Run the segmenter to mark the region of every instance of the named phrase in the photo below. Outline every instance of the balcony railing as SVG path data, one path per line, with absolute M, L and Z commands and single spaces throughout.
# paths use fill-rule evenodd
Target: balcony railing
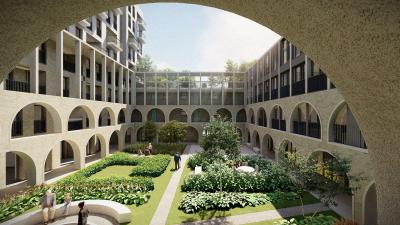
M 275 90 L 271 90 L 271 99 L 277 99 L 278 97 L 278 89 L 273 89 Z
M 96 72 L 96 80 L 101 82 L 102 80 L 102 73 L 100 72 Z
M 44 85 L 39 85 L 39 94 L 46 94 L 46 86 Z
M 302 135 L 306 135 L 306 122 L 298 121 L 293 121 L 293 133 Z
M 286 131 L 286 122 L 285 120 L 273 119 L 272 120 L 272 128 L 275 129 L 283 131 Z
M 318 138 L 318 139 L 321 138 L 321 133 L 320 124 L 318 123 L 310 123 L 312 122 L 308 123 L 308 135 L 309 137 Z
M 40 133 L 46 133 L 46 120 L 34 120 L 34 132 L 35 134 Z
M 16 91 L 23 92 L 30 92 L 30 86 L 28 82 L 15 81 L 15 80 L 6 79 L 6 90 Z
M 313 76 L 309 78 L 308 79 L 308 92 L 313 92 L 322 90 L 326 90 L 327 88 L 327 79 L 325 74 L 318 74 L 320 75 Z
M 69 89 L 64 89 L 63 92 L 63 97 L 69 97 Z
M 362 136 L 361 131 L 357 130 L 349 131 L 348 130 L 346 125 L 334 124 L 333 134 L 334 136 L 334 142 L 348 145 L 361 148 L 367 148 L 365 141 Z M 351 139 L 352 141 L 348 140 Z
M 282 98 L 290 96 L 290 86 L 288 85 L 286 86 L 282 86 L 280 89 L 280 98 Z
M 47 57 L 46 50 L 41 50 L 41 48 L 38 52 L 39 58 L 39 63 L 46 64 L 47 62 Z
M 64 70 L 68 71 L 72 73 L 75 73 L 75 63 L 69 62 L 70 61 L 65 61 L 64 60 L 63 65 Z
M 107 101 L 110 102 L 111 102 L 112 98 L 111 100 L 111 96 L 108 96 Z
M 292 94 L 293 96 L 296 95 L 304 94 L 305 92 L 305 80 L 301 80 L 301 81 L 296 82 L 292 84 Z
M 23 134 L 22 130 L 23 132 L 23 124 L 22 120 L 14 120 L 12 124 L 12 135 L 13 137 L 17 136 L 21 136 Z
M 90 100 L 90 93 L 86 93 L 86 99 L 89 100 Z
M 258 102 L 262 102 L 263 101 L 263 97 L 262 94 L 259 94 L 258 97 Z
M 269 93 L 268 91 L 266 92 L 264 92 L 264 101 L 266 101 L 270 100 L 269 96 L 270 98 Z
M 68 131 L 78 130 L 83 129 L 83 122 L 82 120 L 79 120 L 75 121 L 69 121 L 68 124 Z
M 102 96 L 100 95 L 95 95 L 95 100 L 97 101 L 101 101 L 102 100 Z

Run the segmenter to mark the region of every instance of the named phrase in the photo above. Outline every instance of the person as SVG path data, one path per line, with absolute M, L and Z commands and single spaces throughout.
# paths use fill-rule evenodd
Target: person
M 149 143 L 148 146 L 149 153 L 152 154 L 152 150 L 153 148 L 151 143 Z
M 89 213 L 89 211 L 86 206 L 85 208 L 84 202 L 80 202 L 78 205 L 79 209 L 80 209 L 78 215 L 78 225 L 85 225 L 87 224 L 87 220 Z
M 69 211 L 69 208 L 71 204 L 72 200 L 70 193 L 66 193 L 64 196 L 63 214 L 65 216 L 67 216 Z
M 55 211 L 54 207 L 56 206 L 56 197 L 55 193 L 52 193 L 51 189 L 48 189 L 44 194 L 42 197 L 41 201 L 42 215 L 42 220 L 44 224 L 47 224 L 49 220 L 52 222 L 54 222 L 54 217 Z
M 177 151 L 174 156 L 175 168 L 175 170 L 178 170 L 180 167 L 181 156 L 180 155 Z

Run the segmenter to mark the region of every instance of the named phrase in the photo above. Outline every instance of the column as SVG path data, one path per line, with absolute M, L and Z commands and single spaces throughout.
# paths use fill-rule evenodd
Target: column
M 53 148 L 51 152 L 51 167 L 53 170 L 59 168 L 61 163 L 61 142 L 58 142 Z
M 134 89 L 135 83 L 135 77 L 133 72 L 129 71 L 129 76 L 131 80 L 132 83 L 131 84 L 129 88 L 130 88 L 131 104 L 131 105 L 135 105 L 135 97 L 134 99 L 135 95 Z
M 75 71 L 74 86 L 76 87 L 71 87 L 72 95 L 70 95 L 76 98 L 81 98 L 81 90 L 82 90 L 81 86 L 82 82 L 81 83 L 82 75 L 81 77 L 82 71 L 81 72 L 82 66 L 82 48 L 81 43 L 80 41 L 76 41 L 75 46 Z
M 38 94 L 39 80 L 39 71 L 38 52 L 38 47 L 36 47 L 31 54 L 30 73 L 30 92 L 33 93 Z
M 107 101 L 107 59 L 103 54 L 102 59 L 102 65 L 101 69 L 102 77 L 101 96 L 101 100 L 105 102 Z
M 130 88 L 129 83 L 130 74 L 128 69 L 125 70 L 126 83 L 126 87 L 125 88 L 126 92 L 125 94 L 126 102 L 127 106 L 129 103 L 129 98 L 130 94 L 129 96 L 130 91 L 129 93 Z
M 281 78 L 280 70 L 281 62 L 281 43 L 279 40 L 278 49 L 278 58 L 277 62 L 278 78 L 278 82 L 277 80 L 278 86 L 277 84 L 278 88 L 278 99 L 280 99 L 280 94 Z
M 95 100 L 95 82 L 96 78 L 95 61 L 95 53 L 96 53 L 94 49 L 91 49 L 90 56 L 90 98 L 91 100 Z
M 111 102 L 115 103 L 115 85 L 116 87 L 115 80 L 115 76 L 116 76 L 115 72 L 116 68 L 115 61 L 112 62 L 111 73 Z
M 55 84 L 53 85 L 48 84 L 49 86 L 54 88 L 54 92 L 53 93 L 57 96 L 63 96 L 63 92 L 62 94 L 63 88 L 63 31 L 62 31 L 56 34 L 56 76 L 55 80 L 56 80 Z
M 7 152 L 4 151 L 0 152 L 0 165 L 2 165 L 2 168 L 0 170 L 0 189 L 2 189 L 6 187 L 6 160 L 7 162 L 6 157 L 6 153 Z
M 292 43 L 289 43 L 289 96 L 292 96 L 292 84 L 293 80 L 292 75 Z
M 123 103 L 123 75 L 124 71 L 122 66 L 119 66 L 119 75 L 118 94 L 119 96 L 118 97 L 119 103 Z
M 305 93 L 308 93 L 308 79 L 310 70 L 309 67 L 309 60 L 307 56 L 305 56 L 304 74 L 305 84 Z

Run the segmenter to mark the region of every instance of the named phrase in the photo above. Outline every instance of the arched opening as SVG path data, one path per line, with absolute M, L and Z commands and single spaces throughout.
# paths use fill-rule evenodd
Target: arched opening
M 156 122 L 165 122 L 165 117 L 163 112 L 159 109 L 153 109 L 149 111 L 147 116 L 147 120 L 149 121 Z
M 199 138 L 199 134 L 197 130 L 193 127 L 189 126 L 187 128 L 187 134 L 185 138 L 185 142 L 190 143 L 198 143 Z
M 200 108 L 193 111 L 191 118 L 192 122 L 208 122 L 210 121 L 210 117 L 209 113 L 204 109 Z
M 280 130 L 282 131 L 286 131 L 286 122 L 284 117 L 282 108 L 279 106 L 277 105 L 273 107 L 270 118 L 271 118 L 271 128 L 274 129 Z
M 241 143 L 243 143 L 244 139 L 243 141 L 243 136 L 242 132 L 240 128 L 236 127 L 236 130 L 240 138 Z
M 125 145 L 129 145 L 133 143 L 134 131 L 132 127 L 131 127 L 127 129 L 125 133 Z
M 131 117 L 131 122 L 138 122 L 138 123 L 142 122 L 142 115 L 140 111 L 136 109 L 135 108 L 132 112 Z
M 144 142 L 145 140 L 144 128 L 142 127 L 138 129 L 137 134 L 137 141 L 140 142 Z
M 121 109 L 118 115 L 118 124 L 121 124 L 126 123 L 126 113 L 124 109 Z
M 363 212 L 363 224 L 366 225 L 374 225 L 378 224 L 377 217 L 377 200 L 376 187 L 374 182 L 372 185 L 370 185 L 366 192 L 365 196 L 363 200 L 364 202 L 363 207 L 364 205 Z
M 109 152 L 112 153 L 117 151 L 120 150 L 119 147 L 119 133 L 118 131 L 114 131 L 111 136 L 109 142 Z
M 236 122 L 239 122 L 237 123 L 241 122 L 245 123 L 247 119 L 246 113 L 245 109 L 240 109 L 242 110 L 239 110 L 236 116 Z
M 71 113 L 69 117 L 68 124 L 68 131 L 78 130 L 83 129 L 93 128 L 93 114 L 88 112 L 90 112 L 90 110 L 89 109 L 83 106 L 77 106 Z
M 296 147 L 295 147 L 291 141 L 287 140 L 283 140 L 280 145 L 279 147 L 279 151 L 285 153 L 285 157 L 287 153 L 296 153 L 297 151 Z
M 188 121 L 186 112 L 182 109 L 181 108 L 177 108 L 172 110 L 169 116 L 169 119 L 170 121 L 175 120 L 175 121 L 187 123 Z
M 102 148 L 104 148 L 104 147 L 99 138 L 98 135 L 93 135 L 89 140 L 86 146 L 86 154 L 85 161 L 86 163 L 99 159 Z
M 314 107 L 313 107 L 308 103 L 301 103 L 296 106 L 296 107 L 293 112 L 292 117 L 292 132 L 298 134 L 311 137 L 317 138 L 321 139 L 321 128 L 319 116 Z
M 28 185 L 36 185 L 36 167 L 33 159 L 24 153 L 15 151 L 11 151 L 6 153 L 6 163 L 5 167 L 6 171 L 6 185 L 15 185 L 22 188 Z
M 114 123 L 113 123 L 110 110 L 108 108 L 104 108 L 101 112 L 99 118 L 98 125 L 99 127 L 108 126 L 114 125 Z
M 263 156 L 270 159 L 275 160 L 275 154 L 273 140 L 271 136 L 267 134 L 265 134 L 263 138 L 262 145 L 262 147 L 261 152 Z
M 253 131 L 252 140 L 252 146 L 254 151 L 259 152 L 260 150 L 260 139 L 259 135 L 257 131 Z
M 251 146 L 251 139 L 250 132 L 246 127 L 245 134 L 245 141 L 247 145 L 247 146 Z
M 251 108 L 249 111 L 249 117 L 248 122 L 252 124 L 255 124 L 254 112 Z
M 267 118 L 266 113 L 264 109 L 265 108 L 260 108 L 257 113 L 258 123 L 259 126 L 267 127 Z
M 61 131 L 61 121 L 59 116 L 57 112 L 49 106 L 39 103 L 34 103 L 26 106 L 19 111 L 14 118 L 12 123 L 11 132 L 11 137 L 24 137 L 45 134 L 55 133 Z
M 344 103 L 336 109 L 332 116 L 330 121 L 329 136 L 329 141 L 361 148 L 367 149 L 366 143 L 359 127 L 348 105 Z
M 232 115 L 230 111 L 228 109 L 224 108 L 221 108 L 217 110 L 216 115 L 218 115 L 223 118 L 225 119 L 223 120 L 232 121 Z

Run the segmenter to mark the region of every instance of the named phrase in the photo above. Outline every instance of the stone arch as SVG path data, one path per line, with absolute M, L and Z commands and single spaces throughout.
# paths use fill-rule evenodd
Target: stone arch
M 99 134 L 94 134 L 96 135 L 93 135 L 88 139 L 85 150 L 85 159 L 86 163 L 100 158 L 102 156 L 103 156 L 107 155 L 108 151 L 108 149 L 106 149 L 106 142 L 105 137 Z
M 10 138 L 16 137 L 29 136 L 46 133 L 58 133 L 62 131 L 62 124 L 60 114 L 50 105 L 45 103 L 39 102 L 34 102 L 36 103 L 31 103 L 24 106 L 20 109 L 18 111 L 13 117 L 10 124 Z
M 113 112 L 110 107 L 105 107 L 100 113 L 99 117 L 98 124 L 99 127 L 106 126 L 110 126 L 115 125 L 115 118 Z
M 252 124 L 255 124 L 254 112 L 253 109 L 249 109 L 249 114 L 248 112 L 249 119 L 248 117 L 248 122 Z
M 286 123 L 283 110 L 282 109 L 279 105 L 275 105 L 272 109 L 270 115 L 270 120 L 271 128 L 283 131 L 286 131 Z
M 136 138 L 138 142 L 144 142 L 145 140 L 144 133 L 144 129 L 145 128 L 141 127 L 137 130 L 137 138 Z
M 128 145 L 133 144 L 134 132 L 134 131 L 133 127 L 130 127 L 126 130 L 124 139 L 125 141 L 125 145 Z
M 110 153 L 120 150 L 122 150 L 123 149 L 119 149 L 121 145 L 120 140 L 120 138 L 121 132 L 117 130 L 113 132 L 110 137 L 109 142 L 109 149 Z
M 175 120 L 175 121 L 187 123 L 188 121 L 187 113 L 182 109 L 180 108 L 176 108 L 172 110 L 169 115 L 169 119 L 170 121 Z
M 267 116 L 265 111 L 263 107 L 260 107 L 257 112 L 257 125 L 265 127 L 267 127 Z
M 252 134 L 252 147 L 257 149 L 258 151 L 261 147 L 260 137 L 257 131 L 255 129 Z
M 265 134 L 262 141 L 262 145 L 261 152 L 263 156 L 270 159 L 275 160 L 275 152 L 274 145 L 272 137 L 268 134 Z
M 148 121 L 157 122 L 165 122 L 165 117 L 163 112 L 161 112 L 163 111 L 157 108 L 153 108 L 155 109 L 151 109 L 148 113 L 147 115 L 147 119 Z
M 378 224 L 377 215 L 377 198 L 376 187 L 375 182 L 371 182 L 367 187 L 365 192 L 363 196 L 363 219 L 362 217 L 363 223 L 361 224 L 368 225 L 374 225 Z
M 37 181 L 40 180 L 37 176 L 40 176 L 40 174 L 37 174 L 37 170 L 35 160 L 25 153 L 18 151 L 10 151 L 6 153 L 6 163 L 5 167 L 6 171 L 6 185 L 12 185 L 22 181 L 26 180 L 28 185 L 32 186 L 38 183 Z
M 247 117 L 245 109 L 242 109 L 238 111 L 236 115 L 236 122 L 243 122 L 243 123 L 247 122 Z
M 249 145 L 250 144 L 251 146 L 251 137 L 250 132 L 248 128 L 246 128 L 245 131 L 245 138 L 244 138 L 246 143 Z
M 194 110 L 191 116 L 191 121 L 194 122 L 209 122 L 210 120 L 210 115 L 207 110 L 206 110 L 202 108 L 197 108 L 199 109 Z
M 118 124 L 122 124 L 128 122 L 126 121 L 127 115 L 127 111 L 126 109 L 122 109 L 119 111 L 118 118 Z
M 78 130 L 83 129 L 94 128 L 94 115 L 92 111 L 91 111 L 89 107 L 81 105 L 74 108 L 69 115 L 68 126 L 68 131 Z
M 328 127 L 329 127 L 328 131 L 329 141 L 332 142 L 348 145 L 355 147 L 367 149 L 367 144 L 366 146 L 365 140 L 356 120 L 350 108 L 346 102 L 341 102 L 335 109 L 332 113 L 330 117 Z
M 295 146 L 292 141 L 288 140 L 289 139 L 285 139 L 280 143 L 279 148 L 279 152 L 277 153 L 281 154 L 285 154 L 285 157 L 287 153 L 296 153 L 297 151 L 296 147 Z
M 132 111 L 131 118 L 131 122 L 137 122 L 139 123 L 143 121 L 142 117 L 142 113 L 139 110 L 135 109 Z
M 291 132 L 293 133 L 311 137 L 320 139 L 321 137 L 321 126 L 319 113 L 316 110 L 314 106 L 307 102 L 303 102 L 298 104 L 292 112 L 291 119 Z
M 221 108 L 217 110 L 215 116 L 218 115 L 225 119 L 229 121 L 232 121 L 232 113 L 227 109 L 225 108 Z
M 198 143 L 199 139 L 199 133 L 196 128 L 192 127 L 193 126 L 188 126 L 187 129 L 187 134 L 185 138 L 185 142 L 192 143 Z

